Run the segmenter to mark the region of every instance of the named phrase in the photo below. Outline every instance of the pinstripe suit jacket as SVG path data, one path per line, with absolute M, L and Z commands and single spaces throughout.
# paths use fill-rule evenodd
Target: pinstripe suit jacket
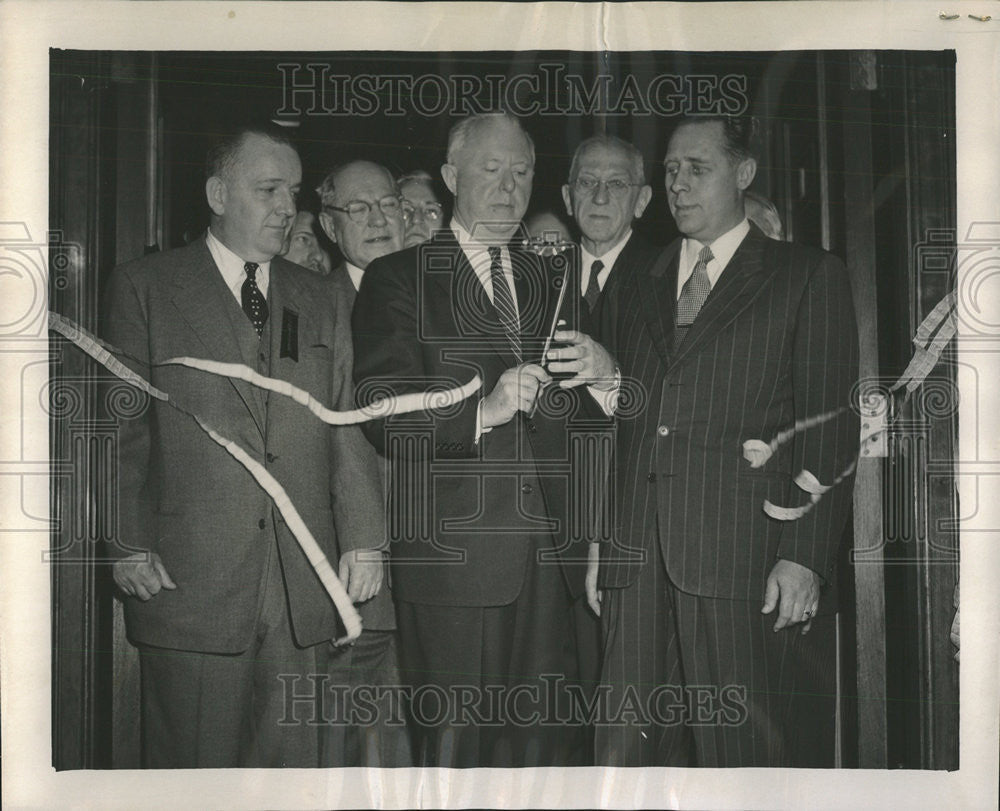
M 829 579 L 851 502 L 853 476 L 828 492 L 804 517 L 788 523 L 772 519 L 761 510 L 765 499 L 782 506 L 807 504 L 809 498 L 791 480 L 805 468 L 827 485 L 851 466 L 858 450 L 858 418 L 850 409 L 820 426 L 798 432 L 761 467 L 753 470 L 743 455 L 743 442 L 756 438 L 768 442 L 799 420 L 848 405 L 858 370 L 857 339 L 849 281 L 841 261 L 820 250 L 769 240 L 753 226 L 722 274 L 680 346 L 673 345 L 680 240 L 669 246 L 647 270 L 623 280 L 603 311 L 602 338 L 619 361 L 625 383 L 617 424 L 612 543 L 603 543 L 599 582 L 603 588 L 628 585 L 659 544 L 669 577 L 681 590 L 702 596 L 761 600 L 768 572 L 779 557 L 797 562 Z

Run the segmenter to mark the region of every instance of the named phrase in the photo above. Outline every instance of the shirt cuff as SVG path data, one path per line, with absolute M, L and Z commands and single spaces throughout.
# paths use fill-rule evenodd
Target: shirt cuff
M 482 435 L 490 432 L 493 428 L 484 428 L 482 424 L 482 410 L 484 402 L 481 398 L 477 406 L 474 445 L 478 445 Z
M 600 390 L 591 385 L 587 387 L 591 395 L 598 404 L 606 416 L 611 417 L 615 415 L 617 409 L 622 376 L 620 369 L 616 366 L 613 387 L 609 390 Z

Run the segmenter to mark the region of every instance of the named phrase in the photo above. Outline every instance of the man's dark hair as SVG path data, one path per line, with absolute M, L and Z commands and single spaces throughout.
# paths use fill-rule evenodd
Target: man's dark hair
M 705 115 L 686 115 L 681 118 L 677 125 L 678 128 L 685 124 L 719 121 L 722 125 L 725 151 L 734 165 L 748 159 L 755 159 L 757 155 L 757 141 L 758 129 L 757 120 L 751 116 Z
M 222 178 L 231 170 L 247 137 L 254 135 L 262 136 L 276 143 L 288 146 L 297 151 L 294 144 L 284 130 L 272 124 L 245 124 L 223 133 L 207 152 L 205 169 L 206 179 L 217 176 Z

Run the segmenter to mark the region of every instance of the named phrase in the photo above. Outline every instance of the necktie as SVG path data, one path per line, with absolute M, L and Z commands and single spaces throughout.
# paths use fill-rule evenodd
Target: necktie
M 501 248 L 489 246 L 488 250 L 491 260 L 490 272 L 493 291 L 493 302 L 503 329 L 518 363 L 522 362 L 518 311 L 509 286 L 503 270 L 501 259 Z
M 714 258 L 710 248 L 706 245 L 699 253 L 697 261 L 692 273 L 683 286 L 680 296 L 677 301 L 677 315 L 675 325 L 675 336 L 674 345 L 675 349 L 680 345 L 687 333 L 689 327 L 695 320 L 711 290 L 711 286 L 707 272 L 707 264 Z
M 599 273 L 604 269 L 604 263 L 600 260 L 596 260 L 591 264 L 590 274 L 587 287 L 584 296 L 590 310 L 593 311 L 601 292 L 600 286 L 598 280 Z
M 256 263 L 248 262 L 243 265 L 247 276 L 241 288 L 241 297 L 243 310 L 251 321 L 259 337 L 268 318 L 268 309 L 266 301 L 255 280 L 255 275 L 259 267 Z

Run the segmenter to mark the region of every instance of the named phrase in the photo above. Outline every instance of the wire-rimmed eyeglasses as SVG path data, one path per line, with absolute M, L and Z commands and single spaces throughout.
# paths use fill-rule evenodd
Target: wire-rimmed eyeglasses
M 443 207 L 440 203 L 434 202 L 427 202 L 420 204 L 415 204 L 403 198 L 402 203 L 402 208 L 404 220 L 408 222 L 414 219 L 414 215 L 418 212 L 426 222 L 433 223 L 439 222 L 443 216 Z
M 637 183 L 633 183 L 620 178 L 614 178 L 605 181 L 589 176 L 578 176 L 574 182 L 576 189 L 585 194 L 592 194 L 596 192 L 601 185 L 603 184 L 609 195 L 616 197 L 624 195 L 630 187 L 641 185 Z

